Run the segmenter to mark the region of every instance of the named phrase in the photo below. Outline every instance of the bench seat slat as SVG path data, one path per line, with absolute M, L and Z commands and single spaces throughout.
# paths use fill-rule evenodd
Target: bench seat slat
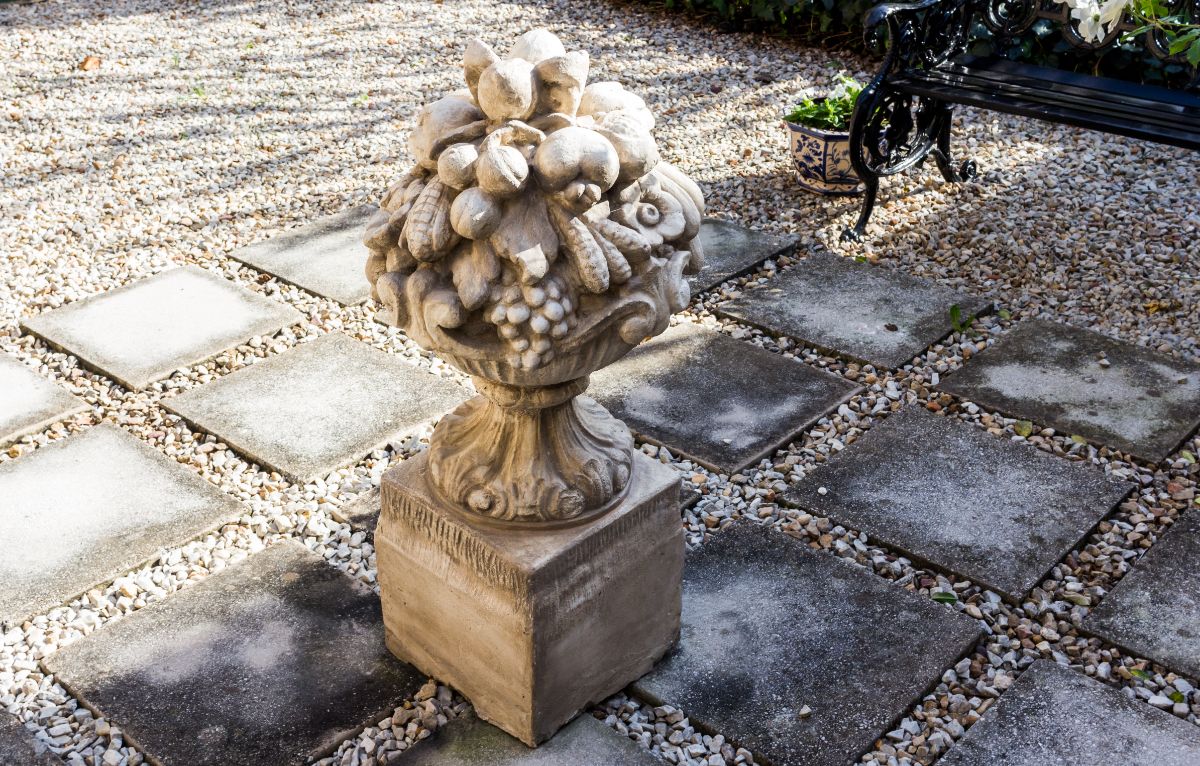
M 895 82 L 901 89 L 906 91 L 922 87 L 914 83 L 922 83 L 932 88 L 949 88 L 980 93 L 1003 100 L 1014 100 L 1078 112 L 1081 120 L 1091 115 L 1113 120 L 1124 120 L 1142 124 L 1148 121 L 1157 126 L 1186 133 L 1200 133 L 1200 111 L 1195 115 L 1176 113 L 1151 105 L 1134 105 L 1110 100 L 1102 90 L 1085 93 L 1057 91 L 1052 93 L 1031 83 L 1019 81 L 1000 81 L 990 78 L 940 71 L 923 75 L 910 81 L 903 77 Z
M 973 68 L 976 62 L 971 62 L 972 69 L 955 62 L 942 69 L 909 73 L 890 79 L 892 86 L 905 93 L 1035 118 L 1193 149 L 1200 149 L 1200 98 L 1163 89 L 1139 86 L 1136 98 L 1108 87 L 1113 81 L 1074 75 L 1069 82 L 1047 81 L 1045 74 L 1055 71 L 1021 65 Z M 1170 104 L 1155 100 L 1162 94 L 1170 94 Z

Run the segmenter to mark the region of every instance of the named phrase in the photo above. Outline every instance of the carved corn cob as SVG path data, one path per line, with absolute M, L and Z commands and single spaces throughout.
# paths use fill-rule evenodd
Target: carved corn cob
M 567 253 L 578 274 L 583 287 L 593 293 L 600 294 L 608 290 L 610 282 L 609 266 L 603 250 L 584 222 L 573 216 L 557 205 L 551 204 L 549 208 L 556 227 L 561 237 Z
M 612 283 L 622 284 L 628 281 L 632 276 L 632 269 L 629 262 L 617 247 L 592 225 L 587 228 L 600 247 L 606 260 Z
M 427 262 L 437 260 L 459 241 L 460 237 L 451 227 L 450 212 L 454 191 L 440 182 L 437 178 L 432 178 L 417 198 L 405 221 L 404 236 L 410 253 L 418 260 Z
M 633 263 L 641 263 L 648 259 L 651 253 L 652 247 L 649 241 L 638 232 L 609 219 L 605 218 L 591 222 L 598 233 L 610 242 L 625 256 Z

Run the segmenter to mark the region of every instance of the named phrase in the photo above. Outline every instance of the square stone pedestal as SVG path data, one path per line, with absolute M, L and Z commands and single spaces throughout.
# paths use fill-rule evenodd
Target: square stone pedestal
M 426 455 L 418 456 L 389 471 L 382 480 L 382 512 L 375 539 L 387 645 L 396 656 L 457 689 L 472 701 L 478 715 L 533 747 L 549 738 L 582 709 L 613 694 L 649 671 L 679 638 L 684 542 L 679 512 L 679 479 L 673 470 L 635 451 L 629 490 L 623 503 L 597 520 L 559 529 L 507 528 L 498 522 L 479 521 L 438 502 L 426 485 Z

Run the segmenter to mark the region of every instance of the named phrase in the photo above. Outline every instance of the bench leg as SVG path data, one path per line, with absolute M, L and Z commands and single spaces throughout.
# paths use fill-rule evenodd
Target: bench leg
M 879 179 L 877 175 L 865 173 L 860 171 L 859 176 L 864 187 L 862 204 L 859 217 L 855 225 L 844 230 L 840 239 L 845 242 L 857 242 L 862 238 L 873 211 L 877 198 L 879 187 Z
M 951 136 L 953 111 L 951 106 L 945 106 L 941 118 L 941 126 L 937 136 L 937 144 L 932 153 L 940 171 L 946 181 L 952 183 L 958 183 L 972 179 L 977 176 L 977 166 L 974 160 L 967 160 L 956 168 L 953 161 L 951 151 Z

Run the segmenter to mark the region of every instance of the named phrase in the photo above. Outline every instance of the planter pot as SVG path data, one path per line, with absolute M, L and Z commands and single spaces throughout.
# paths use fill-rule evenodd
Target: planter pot
M 822 195 L 847 196 L 861 193 L 860 181 L 850 162 L 849 133 L 828 131 L 785 121 L 789 139 L 789 145 L 797 172 L 799 184 L 805 189 Z

